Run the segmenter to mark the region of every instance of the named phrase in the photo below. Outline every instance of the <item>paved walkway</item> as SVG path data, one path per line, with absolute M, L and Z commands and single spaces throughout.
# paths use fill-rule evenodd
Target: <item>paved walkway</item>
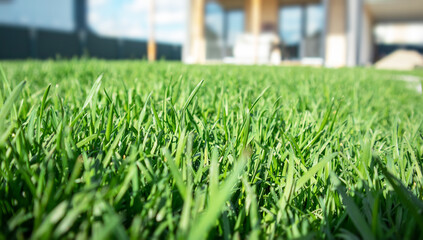
M 396 79 L 401 80 L 407 82 L 408 82 L 410 87 L 415 89 L 415 90 L 421 94 L 422 94 L 422 86 L 423 78 L 417 76 L 411 75 L 401 75 Z

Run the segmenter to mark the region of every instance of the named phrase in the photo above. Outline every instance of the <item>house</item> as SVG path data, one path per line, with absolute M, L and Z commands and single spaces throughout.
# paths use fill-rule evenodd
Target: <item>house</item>
M 238 57 L 235 50 L 241 39 L 251 38 L 248 47 L 244 47 L 244 51 L 250 51 L 252 63 L 259 63 L 262 40 L 262 36 L 272 34 L 280 39 L 275 46 L 280 53 L 282 61 L 303 64 L 313 63 L 331 67 L 366 65 L 374 62 L 375 43 L 374 36 L 374 29 L 377 24 L 386 23 L 396 23 L 423 22 L 423 0 L 190 0 L 188 34 L 183 49 L 183 60 L 188 63 L 232 62 Z

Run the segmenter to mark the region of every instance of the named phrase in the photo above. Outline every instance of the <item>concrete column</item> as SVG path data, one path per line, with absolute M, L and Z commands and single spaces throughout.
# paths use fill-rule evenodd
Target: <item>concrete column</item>
M 185 35 L 185 40 L 182 47 L 182 61 L 185 63 L 189 63 L 191 51 L 190 52 L 191 44 L 191 17 L 192 7 L 191 0 L 187 0 L 187 11 L 185 16 L 186 18 L 185 22 L 185 26 L 187 26 L 186 34 Z
M 156 50 L 155 31 L 155 5 L 154 1 L 156 0 L 149 0 L 149 20 L 148 24 L 149 28 L 149 34 L 147 52 L 147 56 L 149 61 L 155 61 L 156 59 Z
M 327 0 L 327 20 L 325 45 L 325 66 L 330 67 L 342 67 L 346 65 L 347 49 L 346 25 L 347 17 L 347 11 L 346 0 Z
M 260 53 L 260 49 L 259 42 L 260 34 L 264 32 L 272 32 L 276 34 L 278 33 L 278 22 L 279 0 L 244 0 L 245 24 L 245 31 L 253 35 L 254 42 L 253 47 L 253 63 L 259 63 Z
M 77 32 L 79 41 L 79 52 L 80 56 L 84 56 L 87 52 L 87 37 L 88 33 L 87 12 L 87 1 L 85 0 L 75 0 L 74 5 L 74 11 L 75 31 Z
M 347 38 L 348 36 L 347 45 L 347 66 L 353 67 L 357 65 L 358 61 L 359 42 L 361 31 L 360 32 L 361 27 L 362 9 L 362 0 L 348 0 L 348 6 L 347 4 L 348 12 L 347 10 L 348 16 L 348 33 Z
M 361 18 L 360 39 L 360 43 L 358 61 L 358 65 L 364 66 L 369 65 L 372 63 L 373 59 L 373 25 L 374 24 L 370 12 L 367 8 L 368 7 L 363 6 L 363 13 Z
M 259 41 L 259 37 L 261 29 L 261 8 L 262 0 L 245 0 L 244 11 L 245 9 L 245 21 L 246 31 L 252 34 L 254 39 L 253 49 L 253 56 L 255 65 L 258 61 Z

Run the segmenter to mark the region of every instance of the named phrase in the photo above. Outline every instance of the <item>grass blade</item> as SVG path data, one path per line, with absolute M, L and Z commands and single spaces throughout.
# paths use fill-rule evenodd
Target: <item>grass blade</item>
M 364 218 L 360 210 L 355 203 L 353 199 L 347 195 L 345 188 L 342 184 L 341 182 L 336 175 L 332 172 L 331 175 L 331 181 L 334 185 L 337 191 L 342 197 L 343 202 L 346 208 L 347 212 L 349 216 L 353 222 L 356 228 L 359 232 L 360 233 L 362 238 L 366 240 L 373 240 L 375 239 L 371 230 L 371 229 Z
M 246 164 L 246 160 L 243 156 L 238 162 L 235 166 L 229 177 L 225 181 L 222 186 L 219 190 L 219 194 L 215 197 L 213 202 L 205 211 L 195 223 L 191 230 L 189 234 L 188 239 L 204 239 L 207 234 L 213 226 L 221 213 L 225 203 L 229 198 L 232 194 L 233 188 L 239 183 L 239 177 L 243 172 Z
M 205 79 L 201 80 L 193 90 L 186 101 L 182 108 L 182 111 L 185 111 L 189 105 L 192 101 L 195 96 L 202 85 L 204 81 L 204 80 Z
M 6 121 L 7 117 L 11 111 L 20 94 L 26 83 L 25 81 L 24 81 L 19 84 L 19 85 L 15 87 L 11 93 L 2 107 L 0 111 L 0 133 L 3 133 L 4 130 L 6 125 Z

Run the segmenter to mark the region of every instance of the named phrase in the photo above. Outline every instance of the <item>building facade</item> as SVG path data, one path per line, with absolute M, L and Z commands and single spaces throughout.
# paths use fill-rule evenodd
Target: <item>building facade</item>
M 373 34 L 375 25 L 386 22 L 423 22 L 423 0 L 190 0 L 188 35 L 184 44 L 183 60 L 188 63 L 233 62 L 237 57 L 236 50 L 242 39 L 250 39 L 248 44 L 244 44 L 243 49 L 250 53 L 251 63 L 258 63 L 263 50 L 273 48 L 263 48 L 263 35 L 274 35 L 279 39 L 275 45 L 282 61 L 304 64 L 316 64 L 331 67 L 366 65 L 371 64 L 374 60 L 375 43 Z

